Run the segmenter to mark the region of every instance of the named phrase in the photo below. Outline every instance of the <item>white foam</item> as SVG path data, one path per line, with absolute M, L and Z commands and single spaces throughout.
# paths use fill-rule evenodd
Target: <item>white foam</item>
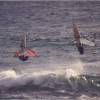
M 100 98 L 98 97 L 92 97 L 92 98 L 86 95 L 82 95 L 77 99 L 80 100 L 100 100 Z
M 48 78 L 52 77 L 54 79 L 55 77 L 55 82 L 58 77 L 62 77 L 63 75 L 63 78 L 78 77 L 78 75 L 80 75 L 82 73 L 83 69 L 83 65 L 82 63 L 78 61 L 77 63 L 73 63 L 75 62 L 68 64 L 66 65 L 68 66 L 64 66 L 56 67 L 58 65 L 51 65 L 55 67 L 48 68 L 47 66 L 47 69 L 43 68 L 39 69 L 41 68 L 33 69 L 35 68 L 30 68 L 27 70 L 23 70 L 22 68 L 22 71 L 18 70 L 14 70 L 14 69 L 2 71 L 0 73 L 0 87 L 3 86 L 7 87 L 19 85 L 24 85 L 31 81 L 35 82 L 33 83 L 38 85 L 42 84 L 42 82 L 48 79 L 52 83 L 50 79 Z

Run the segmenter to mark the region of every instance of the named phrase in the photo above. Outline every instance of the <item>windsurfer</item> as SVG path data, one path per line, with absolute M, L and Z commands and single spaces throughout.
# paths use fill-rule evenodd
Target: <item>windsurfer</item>
M 24 34 L 23 33 L 21 42 L 20 46 L 20 50 L 18 51 L 16 51 L 15 56 L 19 58 L 20 60 L 24 61 L 28 60 L 29 57 L 33 57 L 37 56 L 37 52 L 36 52 L 31 49 L 26 47 L 26 34 Z
M 80 53 L 80 54 L 84 54 L 84 51 L 83 44 L 79 43 L 76 43 L 77 48 Z

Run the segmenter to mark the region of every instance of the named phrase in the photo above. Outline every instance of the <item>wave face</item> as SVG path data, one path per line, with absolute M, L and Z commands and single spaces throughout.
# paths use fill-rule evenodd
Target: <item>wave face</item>
M 93 95 L 98 96 L 100 96 L 99 94 L 100 90 L 100 76 L 81 75 L 76 75 L 78 74 L 71 69 L 62 69 L 64 70 L 47 71 L 34 72 L 26 73 L 17 73 L 16 71 L 12 70 L 2 71 L 0 74 L 0 92 L 1 94 L 8 93 L 18 93 L 37 92 L 35 91 L 39 92 L 44 91 L 44 92 L 49 91 L 47 92 L 53 95 L 64 95 L 68 94 L 73 95 L 80 95 L 85 94 L 93 96 Z M 74 93 L 75 94 L 70 94 L 70 92 Z

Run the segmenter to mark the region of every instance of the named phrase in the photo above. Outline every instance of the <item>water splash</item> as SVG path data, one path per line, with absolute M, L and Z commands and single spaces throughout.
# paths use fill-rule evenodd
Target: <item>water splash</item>
M 8 71 L 4 71 L 0 72 L 0 79 L 7 78 L 16 78 L 17 76 L 15 71 L 13 70 L 6 70 Z

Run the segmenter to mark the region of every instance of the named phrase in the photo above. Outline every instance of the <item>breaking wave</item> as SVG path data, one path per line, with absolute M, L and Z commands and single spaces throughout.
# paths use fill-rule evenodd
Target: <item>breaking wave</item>
M 80 74 L 71 69 L 54 70 L 45 71 L 47 70 L 42 71 L 28 72 L 18 72 L 14 69 L 11 70 L 1 71 L 0 74 L 0 91 L 1 93 L 8 92 L 19 92 L 36 91 L 48 91 L 52 93 L 57 93 L 64 94 L 70 92 L 80 93 L 84 93 L 98 95 L 100 91 L 100 76 L 96 76 L 82 75 L 78 75 Z

